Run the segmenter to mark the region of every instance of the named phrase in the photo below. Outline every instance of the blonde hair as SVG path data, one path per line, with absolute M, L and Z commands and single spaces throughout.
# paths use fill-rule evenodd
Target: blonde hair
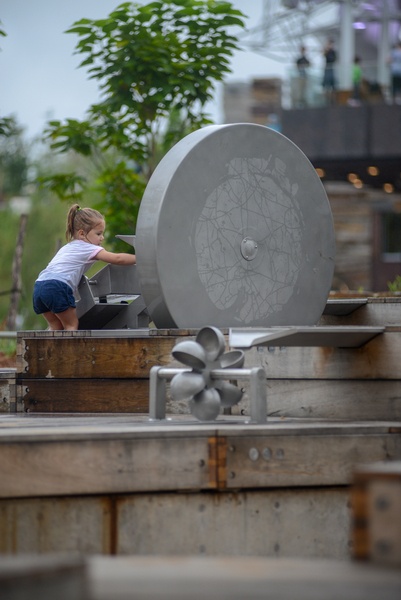
M 80 229 L 87 233 L 92 229 L 101 221 L 105 221 L 104 216 L 97 210 L 90 208 L 80 208 L 79 204 L 75 204 L 70 207 L 67 215 L 66 228 L 66 238 L 68 242 L 75 238 L 75 235 Z

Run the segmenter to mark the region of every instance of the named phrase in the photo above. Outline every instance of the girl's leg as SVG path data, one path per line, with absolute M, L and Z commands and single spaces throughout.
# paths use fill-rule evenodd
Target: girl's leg
M 57 315 L 51 312 L 45 312 L 47 313 L 42 313 L 43 318 L 44 317 L 48 324 L 50 330 L 63 330 L 64 328 L 62 323 L 58 317 L 57 316 Z
M 57 317 L 61 322 L 63 326 L 64 330 L 78 330 L 79 323 L 75 307 L 69 307 L 65 312 L 57 313 Z
M 45 318 L 49 325 L 51 330 L 78 330 L 78 319 L 76 313 L 76 308 L 70 307 L 67 310 L 60 313 L 55 314 L 51 312 L 42 313 L 44 318 Z

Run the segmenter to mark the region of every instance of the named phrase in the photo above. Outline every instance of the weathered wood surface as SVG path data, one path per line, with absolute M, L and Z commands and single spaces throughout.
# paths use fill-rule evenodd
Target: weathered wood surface
M 337 380 L 267 379 L 267 417 L 331 419 L 370 420 L 401 420 L 401 385 L 399 380 L 376 380 L 372 381 L 356 380 Z M 230 409 L 233 415 L 250 415 L 250 390 L 248 381 L 243 381 L 239 383 L 244 391 L 241 401 Z M 169 399 L 169 389 L 167 385 L 167 396 L 166 409 L 168 414 L 189 414 L 188 402 L 184 400 L 180 401 Z
M 42 379 L 20 380 L 19 405 L 23 411 L 52 413 L 57 412 L 72 412 L 77 413 L 81 412 L 102 413 L 108 412 L 125 413 L 146 413 L 149 409 L 149 384 L 147 379 L 100 379 Z
M 354 468 L 362 463 L 401 458 L 401 422 L 366 423 L 293 421 L 285 422 L 280 420 L 262 425 L 248 425 L 232 416 L 206 424 L 190 419 L 151 425 L 146 417 L 127 416 L 114 419 L 110 417 L 30 417 L 3 417 L 0 423 L 0 498 L 51 495 L 90 494 L 180 490 L 268 488 L 276 487 L 348 485 Z
M 146 336 L 142 339 L 116 337 L 112 338 L 62 337 L 36 337 L 26 339 L 21 348 L 21 357 L 18 363 L 18 371 L 25 379 L 36 378 L 44 378 L 48 379 L 57 378 L 148 378 L 150 367 L 157 365 L 165 365 L 171 362 L 171 350 L 176 342 L 176 338 Z
M 353 542 L 352 555 L 359 559 L 368 559 L 378 563 L 401 567 L 401 461 L 389 461 L 359 466 L 354 474 L 351 492 L 352 508 L 352 538 Z
M 369 420 L 401 420 L 401 386 L 398 380 L 376 380 L 372 381 L 354 380 L 329 380 L 267 379 L 267 413 L 268 417 Z M 71 412 L 135 413 L 149 413 L 149 381 L 145 379 L 46 379 L 21 379 L 18 388 L 18 401 L 17 408 L 18 412 L 61 413 Z M 240 402 L 232 408 L 232 415 L 250 415 L 250 393 L 248 381 L 242 381 L 241 386 L 244 390 L 244 395 Z M 166 400 L 166 409 L 168 414 L 189 414 L 188 402 L 172 400 L 167 385 Z M 4 412 L 14 412 L 6 402 Z M 5 384 L 6 398 L 9 394 L 9 386 Z
M 84 496 L 0 499 L 0 553 L 14 554 L 60 552 L 85 554 L 152 555 L 210 555 L 289 557 L 293 556 L 306 557 L 348 558 L 350 554 L 350 523 L 349 490 L 343 486 L 317 489 L 271 489 L 223 493 L 216 491 L 186 493 L 177 491 L 166 493 L 117 494 Z
M 42 379 L 65 378 L 148 378 L 150 367 L 157 365 L 171 365 L 182 366 L 172 360 L 171 351 L 177 341 L 176 337 L 160 336 L 152 336 L 141 339 L 135 338 L 81 338 L 77 337 L 49 338 L 36 337 L 24 340 L 18 367 L 18 379 L 38 378 Z M 267 379 L 391 379 L 401 379 L 401 331 L 390 329 L 360 348 L 352 349 L 309 347 L 261 347 L 248 350 L 245 354 L 245 367 L 260 366 L 265 367 Z
M 306 600 L 328 598 L 332 600 L 398 600 L 401 596 L 401 573 L 368 564 L 360 564 L 347 561 L 295 558 L 280 559 L 248 557 L 201 557 L 197 556 L 173 557 L 94 557 L 88 562 L 93 600 L 131 600 L 135 589 L 135 597 L 151 600 L 203 600 L 207 598 L 211 600 L 264 600 L 268 599 L 283 600 Z
M 401 420 L 401 384 L 399 380 L 337 380 L 267 379 L 267 415 L 271 417 L 284 417 L 330 419 L 372 420 Z M 239 405 L 232 408 L 232 412 L 243 411 L 243 414 L 249 414 L 250 409 L 249 398 L 249 386 L 247 382 L 242 382 L 245 393 Z
M 0 370 L 0 413 L 7 413 L 16 411 L 16 369 L 10 368 L 4 368 Z
M 265 370 L 267 379 L 340 379 L 344 380 L 355 379 L 373 380 L 377 379 L 394 380 L 401 380 L 401 362 L 399 358 L 401 354 L 401 331 L 387 331 L 372 340 L 361 348 L 352 349 L 308 347 L 261 347 L 251 349 L 245 353 L 245 366 L 262 366 Z

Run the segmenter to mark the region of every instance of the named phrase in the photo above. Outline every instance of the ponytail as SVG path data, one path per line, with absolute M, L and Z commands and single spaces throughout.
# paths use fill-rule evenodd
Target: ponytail
M 66 238 L 68 242 L 75 239 L 75 235 L 80 229 L 87 233 L 96 226 L 99 221 L 105 221 L 104 216 L 97 210 L 90 208 L 82 208 L 77 204 L 73 204 L 68 211 L 66 223 Z

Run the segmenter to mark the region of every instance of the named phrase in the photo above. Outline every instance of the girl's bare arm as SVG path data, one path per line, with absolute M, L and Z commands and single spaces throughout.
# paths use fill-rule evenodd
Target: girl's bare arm
M 119 265 L 129 265 L 136 264 L 136 255 L 132 254 L 124 253 L 115 253 L 107 251 L 103 249 L 96 255 L 96 259 L 107 263 Z

